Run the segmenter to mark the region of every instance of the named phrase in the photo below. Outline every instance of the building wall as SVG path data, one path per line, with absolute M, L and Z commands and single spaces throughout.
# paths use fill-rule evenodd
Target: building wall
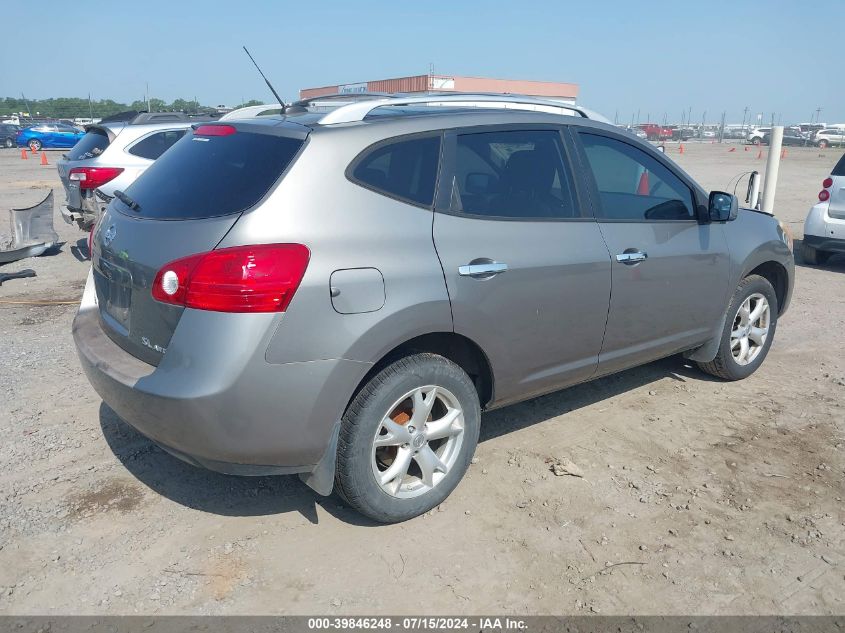
M 551 82 L 547 82 L 438 75 L 417 75 L 412 76 L 348 84 L 309 88 L 300 90 L 300 99 L 306 99 L 338 93 L 381 92 L 391 93 L 400 92 L 411 93 L 431 91 L 456 92 L 485 92 L 521 94 L 559 99 L 574 102 L 578 97 L 578 84 Z

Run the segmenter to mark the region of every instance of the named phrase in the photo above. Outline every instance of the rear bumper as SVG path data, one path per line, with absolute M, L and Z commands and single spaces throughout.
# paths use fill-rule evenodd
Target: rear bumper
M 814 248 L 819 251 L 835 253 L 845 253 L 845 239 L 841 239 L 813 236 L 815 235 L 805 235 L 803 239 L 803 244 L 810 247 Z
M 139 360 L 115 344 L 103 330 L 90 277 L 82 304 L 73 324 L 73 336 L 84 372 L 99 395 L 122 419 L 169 452 L 189 463 L 228 474 L 255 475 L 311 472 L 329 445 L 336 420 L 339 420 L 356 385 L 371 365 L 340 359 L 272 365 L 264 360 L 265 346 L 257 345 L 253 353 L 237 355 L 221 340 L 213 326 L 201 326 L 184 318 L 200 311 L 186 311 L 158 368 Z M 237 315 L 201 313 L 220 322 Z M 238 337 L 230 331 L 229 339 Z M 197 348 L 197 340 L 205 341 Z

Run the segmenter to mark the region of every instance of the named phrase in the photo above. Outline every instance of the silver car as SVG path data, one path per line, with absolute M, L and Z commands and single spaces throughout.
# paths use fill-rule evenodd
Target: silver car
M 625 131 L 584 117 L 514 110 L 448 106 L 449 97 L 388 99 L 350 104 L 327 112 L 198 125 L 110 204 L 93 237 L 93 265 L 72 330 L 81 362 L 94 388 L 121 418 L 174 455 L 190 463 L 226 473 L 253 475 L 297 473 L 320 494 L 338 493 L 363 514 L 383 523 L 405 520 L 437 506 L 457 486 L 472 459 L 485 411 L 681 352 L 710 374 L 729 380 L 743 379 L 762 365 L 790 299 L 793 281 L 791 242 L 773 216 L 738 207 L 734 195 L 704 190 L 670 159 Z
M 85 136 L 57 162 L 57 169 L 66 193 L 66 205 L 61 208 L 62 218 L 70 224 L 76 223 L 82 230 L 90 230 L 103 210 L 114 196 L 114 191 L 125 189 L 160 156 L 186 133 L 197 120 L 181 113 L 142 113 L 124 121 L 102 122 L 96 125 L 87 126 Z

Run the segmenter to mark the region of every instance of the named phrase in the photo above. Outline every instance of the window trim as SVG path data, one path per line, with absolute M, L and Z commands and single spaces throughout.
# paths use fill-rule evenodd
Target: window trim
M 707 224 L 707 204 L 701 200 L 703 194 L 698 186 L 682 173 L 679 173 L 662 153 L 657 151 L 649 144 L 643 148 L 644 143 L 631 142 L 629 138 L 603 129 L 574 125 L 572 131 L 573 142 L 581 165 L 581 171 L 585 186 L 589 192 L 594 215 L 597 222 L 610 224 L 621 223 L 668 223 L 672 224 L 685 223 Z M 689 189 L 693 206 L 693 216 L 683 219 L 646 219 L 610 218 L 604 217 L 598 186 L 581 139 L 581 134 L 589 134 L 604 137 L 622 143 L 640 151 L 658 162 L 680 181 L 685 186 Z
M 502 124 L 470 126 L 447 129 L 445 134 L 442 163 L 439 181 L 443 186 L 438 187 L 434 211 L 441 214 L 481 221 L 506 222 L 558 223 L 563 222 L 595 222 L 592 210 L 579 176 L 576 172 L 581 169 L 579 163 L 575 160 L 572 147 L 565 131 L 571 124 Z M 557 133 L 560 141 L 559 154 L 567 173 L 572 201 L 580 217 L 564 218 L 505 216 L 496 216 L 456 211 L 451 208 L 452 186 L 456 159 L 457 137 L 463 135 L 514 131 L 551 131 Z
M 413 206 L 431 211 L 435 207 L 439 192 L 439 186 L 442 170 L 444 154 L 444 133 L 442 129 L 399 135 L 382 139 L 369 145 L 359 152 L 348 165 L 344 172 L 346 179 L 353 184 L 385 197 Z M 393 145 L 402 142 L 426 138 L 437 138 L 439 142 L 439 147 L 432 200 L 431 204 L 424 204 L 376 187 L 355 177 L 354 173 L 358 166 L 374 152 L 385 146 Z
M 152 162 L 156 159 L 152 159 L 132 153 L 131 150 L 138 144 L 156 134 L 170 132 L 183 131 L 183 138 L 191 128 L 189 127 L 178 127 L 176 128 L 160 129 L 151 131 L 144 135 L 137 138 L 128 145 L 123 148 L 124 153 L 128 154 L 132 157 Z

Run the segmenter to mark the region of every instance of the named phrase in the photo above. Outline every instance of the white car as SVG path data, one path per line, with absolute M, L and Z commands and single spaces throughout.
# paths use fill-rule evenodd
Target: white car
M 812 207 L 805 222 L 802 256 L 805 262 L 813 265 L 824 264 L 831 255 L 838 253 L 845 253 L 845 155 L 843 155 L 834 168 L 830 176 L 822 182 L 823 187 L 819 194 L 819 202 Z
M 845 146 L 845 129 L 835 128 L 824 128 L 815 133 L 813 137 L 813 141 L 818 147 L 823 148 L 834 146 Z
M 757 127 L 750 130 L 746 137 L 747 142 L 756 145 L 761 145 L 763 138 L 766 134 L 771 132 L 771 127 Z

